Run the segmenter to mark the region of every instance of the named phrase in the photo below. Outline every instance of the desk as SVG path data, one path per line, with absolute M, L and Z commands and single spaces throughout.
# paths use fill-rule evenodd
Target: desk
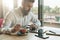
M 58 36 L 49 36 L 49 38 L 47 39 L 43 39 L 36 37 L 35 38 L 35 33 L 30 33 L 26 36 L 14 36 L 2 34 L 0 36 L 0 40 L 60 40 L 60 37 Z

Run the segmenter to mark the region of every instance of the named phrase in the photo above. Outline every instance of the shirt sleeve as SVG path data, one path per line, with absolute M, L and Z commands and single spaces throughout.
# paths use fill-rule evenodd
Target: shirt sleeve
M 11 12 L 8 12 L 10 13 L 6 16 L 5 21 L 3 25 L 4 30 L 8 31 L 7 30 L 12 26 L 13 21 L 13 17 Z
M 32 20 L 31 21 L 38 27 L 40 27 L 41 24 L 37 17 L 38 16 L 35 16 L 32 12 Z

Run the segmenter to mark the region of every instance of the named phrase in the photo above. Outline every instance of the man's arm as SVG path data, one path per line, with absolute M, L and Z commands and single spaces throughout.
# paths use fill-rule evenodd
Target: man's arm
M 12 12 L 9 12 L 5 19 L 4 18 L 5 21 L 3 25 L 2 32 L 4 28 L 5 32 L 6 31 L 12 26 L 13 21 L 13 17 Z
M 34 26 L 37 30 L 39 28 L 41 24 L 37 17 L 33 14 L 32 15 L 32 19 L 30 20 L 34 23 L 30 26 L 34 28 Z
M 37 17 L 33 14 L 32 15 L 32 20 L 31 20 L 36 26 L 40 27 L 41 24 Z

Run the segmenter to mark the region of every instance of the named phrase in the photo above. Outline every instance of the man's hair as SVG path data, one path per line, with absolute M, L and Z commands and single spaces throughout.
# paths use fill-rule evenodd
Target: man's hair
M 35 0 L 23 0 L 26 2 L 35 2 Z

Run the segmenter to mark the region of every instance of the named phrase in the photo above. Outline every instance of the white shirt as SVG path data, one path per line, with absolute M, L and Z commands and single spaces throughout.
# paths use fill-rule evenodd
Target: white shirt
M 37 26 L 40 27 L 41 24 L 39 20 L 38 21 L 38 17 L 37 19 L 36 16 L 31 12 L 29 12 L 29 14 L 25 16 L 20 16 L 21 13 L 18 13 L 14 11 L 10 12 L 9 12 L 5 20 L 4 27 L 6 29 L 7 29 L 14 26 L 14 25 L 19 24 L 23 27 L 29 26 L 27 25 L 31 22 Z M 18 14 L 18 15 L 17 16 L 17 14 Z

